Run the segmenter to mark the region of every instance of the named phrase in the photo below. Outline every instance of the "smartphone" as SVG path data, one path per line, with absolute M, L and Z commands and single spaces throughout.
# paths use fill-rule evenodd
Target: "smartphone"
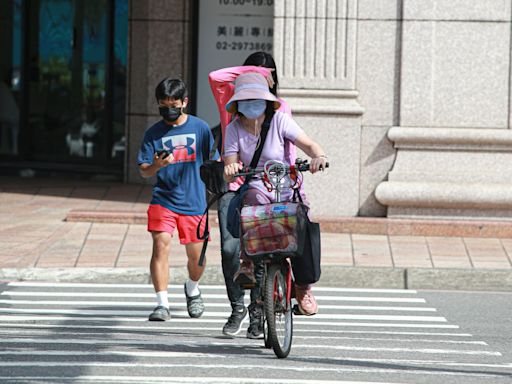
M 162 159 L 163 159 L 167 158 L 170 154 L 169 151 L 168 151 L 164 149 L 165 150 L 161 150 L 157 152 L 158 157 Z

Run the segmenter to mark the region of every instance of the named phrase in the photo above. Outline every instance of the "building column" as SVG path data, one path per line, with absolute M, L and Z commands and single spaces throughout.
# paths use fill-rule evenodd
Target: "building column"
M 454 2 L 447 0 L 403 0 L 400 112 L 399 126 L 392 127 L 387 135 L 397 150 L 396 161 L 387 179 L 376 188 L 376 196 L 380 203 L 388 206 L 388 216 L 406 218 L 459 218 L 512 219 L 512 133 L 510 129 L 511 61 L 511 3 L 507 1 L 482 1 L 477 4 L 470 0 Z
M 161 118 L 158 113 L 154 91 L 159 81 L 168 76 L 182 78 L 189 86 L 189 93 L 192 76 L 192 16 L 191 1 L 185 0 L 161 0 L 147 1 L 131 0 L 129 14 L 129 49 L 128 70 L 126 132 L 127 148 L 125 162 L 125 181 L 131 183 L 152 182 L 152 180 L 144 180 L 139 174 L 136 158 L 145 130 Z
M 359 204 L 359 188 L 361 117 L 363 109 L 357 101 L 358 93 L 356 86 L 356 56 L 357 0 L 276 0 L 274 12 L 274 54 L 279 75 L 280 95 L 290 106 L 294 118 L 310 137 L 320 144 L 328 156 L 331 167 L 327 173 L 315 175 L 305 175 L 306 182 L 305 187 L 315 215 L 330 216 L 357 216 Z M 299 153 L 303 158 L 308 157 Z

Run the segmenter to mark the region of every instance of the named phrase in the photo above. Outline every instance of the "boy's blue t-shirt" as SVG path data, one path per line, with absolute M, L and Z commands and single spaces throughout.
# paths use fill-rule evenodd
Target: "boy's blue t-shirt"
M 151 204 L 158 204 L 177 213 L 189 215 L 198 215 L 203 213 L 206 208 L 206 195 L 205 186 L 200 177 L 199 169 L 203 162 L 209 158 L 210 149 L 215 144 L 209 127 L 206 122 L 194 116 L 188 115 L 186 123 L 176 126 L 169 126 L 162 120 L 156 123 L 145 131 L 144 138 L 137 159 L 139 165 L 145 163 L 152 165 L 154 154 L 159 151 L 165 149 L 174 155 L 174 161 L 157 172 L 157 181 L 153 189 Z

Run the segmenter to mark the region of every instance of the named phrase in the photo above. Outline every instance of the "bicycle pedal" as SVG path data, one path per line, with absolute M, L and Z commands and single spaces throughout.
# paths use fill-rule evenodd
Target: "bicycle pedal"
M 243 289 L 251 289 L 255 287 L 256 286 L 256 282 L 248 278 L 247 277 L 246 275 L 242 274 L 241 274 L 233 281 L 236 283 Z

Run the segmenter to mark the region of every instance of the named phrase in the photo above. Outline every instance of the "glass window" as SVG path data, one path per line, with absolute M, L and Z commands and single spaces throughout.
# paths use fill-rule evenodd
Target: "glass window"
M 0 1 L 0 52 L 3 52 L 0 56 L 0 154 L 14 155 L 18 153 L 18 142 L 20 122 L 20 108 L 21 70 L 21 24 L 22 4 L 21 0 L 13 1 Z
M 32 40 L 39 43 L 30 45 L 30 54 L 32 63 L 30 93 L 29 127 L 33 141 L 30 152 L 36 160 L 61 161 L 84 158 L 99 162 L 104 159 L 105 144 L 104 135 L 106 127 L 104 116 L 106 84 L 107 32 L 107 0 L 76 1 L 72 0 L 37 0 L 32 3 L 31 25 L 39 28 L 31 28 Z
M 116 161 L 122 162 L 124 158 L 124 154 L 126 145 L 125 130 L 125 115 L 127 68 L 127 47 L 128 25 L 128 0 L 115 0 L 114 34 L 114 38 L 113 89 L 113 143 L 111 151 L 111 157 Z
M 80 129 L 80 136 L 84 143 L 84 151 L 79 156 L 104 158 L 105 144 L 105 131 L 108 127 L 105 116 L 107 52 L 108 46 L 107 21 L 107 0 L 89 0 L 84 3 L 83 15 L 82 76 L 82 103 L 81 107 L 82 117 Z
M 121 173 L 125 149 L 125 113 L 127 65 L 128 18 L 129 0 L 0 0 L 0 159 L 14 155 L 22 160 L 37 163 L 53 163 L 56 169 L 67 168 L 69 164 L 83 165 L 86 171 L 97 169 L 114 173 Z

